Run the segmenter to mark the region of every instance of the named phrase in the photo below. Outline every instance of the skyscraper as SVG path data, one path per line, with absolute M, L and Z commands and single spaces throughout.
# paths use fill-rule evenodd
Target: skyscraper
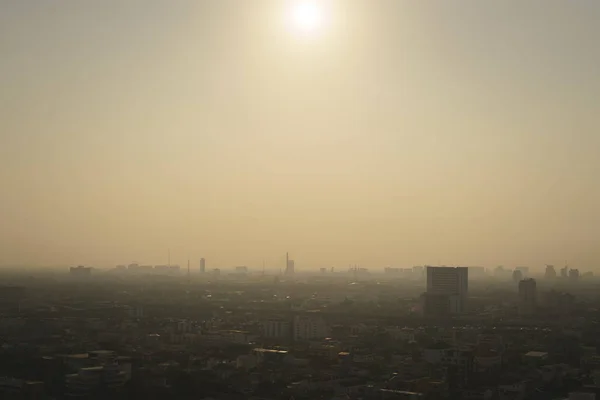
M 556 272 L 556 271 L 553 265 L 546 265 L 545 275 L 545 279 L 555 279 L 557 275 Z
M 537 302 L 537 295 L 536 280 L 529 278 L 531 279 L 526 279 L 519 282 L 519 296 L 518 309 L 519 315 L 531 315 L 535 313 Z
M 560 276 L 563 280 L 564 279 L 568 278 L 569 274 L 569 270 L 568 266 L 564 266 L 566 267 L 561 268 L 560 272 Z
M 466 295 L 468 291 L 468 267 L 439 267 L 427 266 L 427 292 L 432 293 L 455 294 Z
M 286 255 L 286 264 L 285 275 L 294 275 L 295 269 L 295 267 L 294 260 L 290 260 L 289 258 L 289 254 L 287 252 Z
M 438 300 L 435 304 L 439 304 L 439 299 L 440 295 L 446 297 L 449 304 L 450 313 L 455 314 L 459 314 L 466 311 L 466 305 L 468 294 L 468 267 L 434 267 L 428 266 L 426 270 L 427 278 L 427 289 L 426 296 L 436 296 Z
M 518 269 L 515 269 L 512 274 L 512 277 L 515 282 L 519 282 L 524 278 L 523 275 L 522 271 Z
M 200 259 L 200 264 L 199 269 L 200 273 L 205 273 L 206 269 L 206 266 L 205 259 L 203 258 Z
M 574 281 L 577 281 L 579 278 L 580 274 L 578 269 L 573 269 L 569 270 L 569 278 Z

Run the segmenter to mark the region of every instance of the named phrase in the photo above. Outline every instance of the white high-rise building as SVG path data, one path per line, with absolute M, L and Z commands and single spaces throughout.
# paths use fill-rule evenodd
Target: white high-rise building
M 426 296 L 448 296 L 449 310 L 451 314 L 459 314 L 465 312 L 468 293 L 468 267 L 436 267 L 428 266 L 426 270 L 427 276 L 427 291 Z

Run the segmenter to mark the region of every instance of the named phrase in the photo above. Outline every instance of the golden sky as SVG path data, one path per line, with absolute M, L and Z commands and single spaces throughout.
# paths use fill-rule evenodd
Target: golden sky
M 574 267 L 591 270 L 600 260 L 600 23 L 600 3 L 596 0 L 417 1 L 389 0 L 321 0 L 321 24 L 310 32 L 300 31 L 288 18 L 299 0 L 111 0 L 69 1 L 8 0 L 0 2 L 0 264 L 109 266 L 136 261 L 146 264 L 164 264 L 170 247 L 174 264 L 205 257 L 209 266 L 257 265 L 280 267 L 288 250 L 299 269 L 356 264 L 367 266 L 434 264 L 541 266 L 566 260 Z

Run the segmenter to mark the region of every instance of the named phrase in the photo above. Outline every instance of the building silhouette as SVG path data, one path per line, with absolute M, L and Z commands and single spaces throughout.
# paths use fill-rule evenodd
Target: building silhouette
M 556 278 L 557 274 L 556 275 L 556 271 L 553 265 L 546 265 L 546 268 L 544 276 L 546 280 L 547 279 L 552 280 Z
M 519 283 L 519 287 L 518 289 L 519 293 L 518 310 L 519 315 L 525 316 L 534 314 L 536 310 L 537 304 L 537 288 L 536 281 L 530 278 L 530 279 L 521 280 Z
M 286 254 L 286 264 L 285 275 L 290 276 L 294 275 L 295 271 L 295 265 L 294 260 L 290 260 L 289 258 L 289 254 L 287 252 Z
M 569 272 L 569 278 L 574 281 L 576 281 L 579 279 L 580 275 L 579 270 L 577 269 L 571 269 Z
M 521 270 L 515 269 L 512 274 L 512 277 L 513 281 L 518 282 L 519 282 L 524 278 L 523 274 Z
M 427 290 L 424 301 L 424 310 L 426 314 L 437 314 L 438 308 L 447 304 L 449 313 L 454 314 L 460 314 L 465 312 L 468 295 L 468 267 L 435 267 L 429 266 L 426 268 L 427 284 Z

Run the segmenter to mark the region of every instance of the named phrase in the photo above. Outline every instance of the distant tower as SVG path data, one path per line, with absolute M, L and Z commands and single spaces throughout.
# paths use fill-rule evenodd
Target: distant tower
M 515 269 L 512 274 L 513 281 L 518 282 L 520 282 L 523 278 L 523 274 L 521 270 L 517 269 Z
M 561 268 L 560 272 L 560 276 L 562 279 L 566 279 L 569 275 L 569 270 L 568 266 L 563 267 L 565 268 Z
M 294 260 L 290 260 L 289 257 L 289 253 L 286 253 L 286 264 L 285 275 L 292 276 L 290 275 L 294 275 L 295 271 L 295 264 Z
M 205 259 L 203 258 L 200 259 L 200 264 L 199 269 L 200 273 L 205 273 L 206 269 L 206 266 Z
M 519 296 L 518 309 L 519 315 L 531 315 L 535 313 L 537 301 L 537 296 L 536 281 L 530 278 L 519 282 Z
M 447 312 L 454 314 L 460 314 L 465 312 L 468 295 L 468 267 L 436 267 L 426 266 L 427 286 L 427 291 L 425 295 L 426 303 L 431 303 L 431 305 L 441 311 L 441 307 Z M 433 314 L 437 314 L 436 310 L 432 310 Z M 426 300 L 436 300 L 430 302 Z
M 580 274 L 578 269 L 573 269 L 569 270 L 569 278 L 574 281 L 577 281 L 579 278 Z
M 545 275 L 544 275 L 546 280 L 547 279 L 551 280 L 555 279 L 557 275 L 556 272 L 556 271 L 553 265 L 546 265 Z

